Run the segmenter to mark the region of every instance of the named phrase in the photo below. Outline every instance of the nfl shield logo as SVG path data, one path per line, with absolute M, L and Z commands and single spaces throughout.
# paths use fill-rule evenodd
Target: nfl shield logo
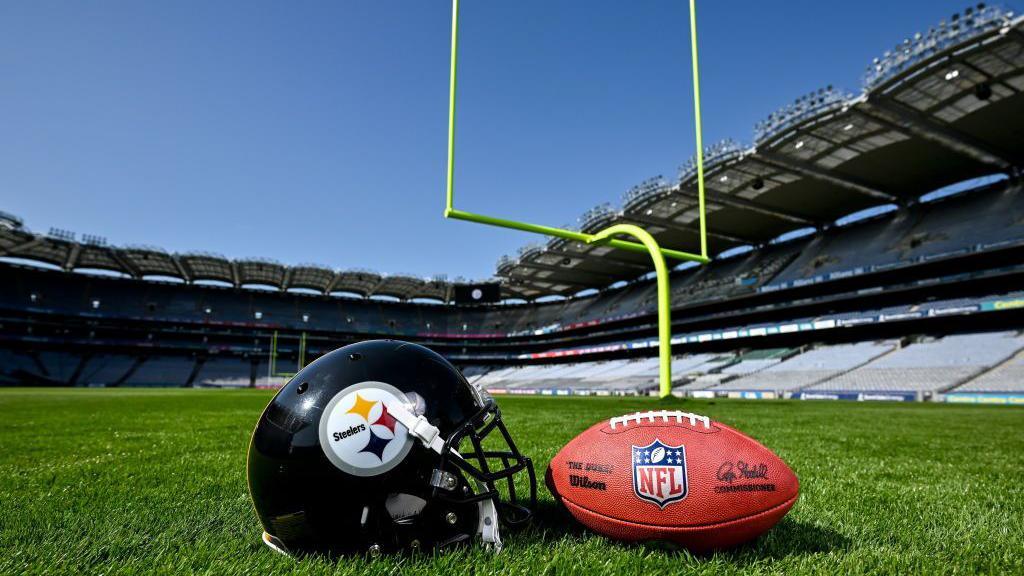
M 634 491 L 638 497 L 656 504 L 663 509 L 668 505 L 687 497 L 687 476 L 685 446 L 669 446 L 656 439 L 652 444 L 641 447 L 632 445 L 633 477 Z

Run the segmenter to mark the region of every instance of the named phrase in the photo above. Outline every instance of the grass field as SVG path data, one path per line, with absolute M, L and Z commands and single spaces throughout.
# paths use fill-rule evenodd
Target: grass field
M 260 529 L 248 501 L 245 483 L 245 454 L 249 433 L 271 393 L 259 391 L 145 390 L 46 390 L 2 389 L 0 401 L 0 574 L 113 574 L 136 573 L 268 574 L 417 574 L 421 573 L 584 574 L 675 574 L 1024 573 L 1024 409 L 977 406 L 792 402 L 684 401 L 659 402 L 646 399 L 590 399 L 501 398 L 499 402 L 522 448 L 542 469 L 562 445 L 594 421 L 627 412 L 665 406 L 703 413 L 748 432 L 782 455 L 802 480 L 802 496 L 792 512 L 761 540 L 739 549 L 703 558 L 650 546 L 618 544 L 582 531 L 561 513 L 543 487 L 537 521 L 525 532 L 506 534 L 506 550 L 495 556 L 474 548 L 436 556 L 331 561 L 314 557 L 298 562 L 271 552 L 259 542 Z

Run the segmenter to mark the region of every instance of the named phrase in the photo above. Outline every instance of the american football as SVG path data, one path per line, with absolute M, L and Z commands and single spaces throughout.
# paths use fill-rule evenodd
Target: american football
M 757 538 L 786 515 L 798 498 L 798 480 L 785 462 L 754 439 L 726 425 L 692 413 L 664 410 L 633 413 L 599 422 L 572 440 L 552 459 L 545 477 L 550 491 L 576 519 L 597 533 L 627 541 L 667 541 L 697 553 L 726 548 Z

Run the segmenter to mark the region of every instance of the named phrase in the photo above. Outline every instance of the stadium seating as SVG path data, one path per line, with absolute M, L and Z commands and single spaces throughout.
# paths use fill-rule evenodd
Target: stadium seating
M 774 364 L 762 370 L 717 386 L 714 390 L 731 391 L 773 391 L 778 393 L 794 391 L 830 379 L 864 364 L 894 349 L 896 344 L 890 342 L 864 342 L 860 343 L 828 346 L 822 346 Z
M 253 366 L 251 360 L 236 358 L 210 358 L 205 361 L 196 376 L 193 385 L 199 387 L 247 387 L 252 384 Z
M 982 245 L 1024 241 L 1024 226 L 1018 216 L 1024 208 L 1024 197 L 1019 184 L 976 193 L 961 194 L 922 204 L 912 211 L 897 211 L 845 226 L 840 226 L 812 239 L 801 251 L 800 255 L 774 279 L 772 283 L 783 283 L 833 273 L 912 262 L 944 254 L 960 252 Z
M 162 386 L 179 387 L 187 385 L 196 364 L 194 359 L 179 357 L 168 357 L 153 356 L 146 359 L 131 375 L 130 379 L 124 385 L 138 386 L 143 387 Z
M 742 376 L 759 372 L 778 364 L 794 353 L 795 351 L 785 348 L 752 351 L 739 357 L 737 362 L 722 369 L 721 373 L 734 376 Z
M 0 349 L 0 382 L 14 384 L 38 381 L 42 376 L 42 369 L 36 359 L 30 354 L 7 349 Z
M 102 387 L 119 385 L 132 371 L 137 362 L 137 358 L 127 355 L 104 354 L 92 356 L 86 364 L 76 383 L 83 386 L 93 386 Z
M 735 355 L 706 354 L 692 356 L 693 363 L 683 367 L 681 373 L 673 372 L 673 379 L 676 383 L 672 387 L 674 393 L 685 393 L 691 390 L 701 390 L 713 387 L 723 381 L 734 377 L 733 375 L 722 373 L 725 369 L 740 361 Z
M 951 391 L 951 392 L 1000 393 L 1010 392 L 1017 393 L 1024 393 L 1024 353 L 1019 353 L 1012 358 Z
M 845 227 L 839 227 L 822 236 L 814 238 L 795 260 L 776 278 L 774 282 L 784 282 L 808 278 L 833 272 L 855 270 L 866 266 L 892 264 L 899 260 L 899 253 L 892 250 L 892 246 L 897 245 L 908 229 L 908 215 L 903 213 L 885 215 L 867 222 L 861 222 Z
M 0 360 L 0 383 L 96 386 L 131 385 L 280 386 L 287 378 L 269 375 L 262 359 L 254 369 L 248 355 L 268 345 L 270 331 L 282 329 L 285 346 L 295 348 L 297 330 L 343 336 L 343 340 L 388 336 L 422 341 L 423 337 L 462 338 L 478 346 L 503 343 L 502 335 L 539 339 L 564 329 L 607 330 L 600 323 L 654 313 L 654 284 L 645 278 L 591 296 L 553 302 L 492 306 L 461 306 L 339 297 L 107 277 L 42 270 L 0 263 L 10 281 L 0 284 L 0 311 L 54 316 L 58 326 L 66 315 L 91 324 L 97 319 L 115 326 L 123 322 L 145 323 L 147 330 L 171 338 L 180 349 L 156 358 L 146 358 L 160 345 L 144 333 L 132 337 L 146 338 L 139 353 L 61 349 L 62 343 L 24 351 L 4 350 Z M 866 267 L 902 265 L 989 245 L 1003 246 L 1024 240 L 1024 193 L 1018 184 L 996 186 L 921 204 L 804 238 L 765 247 L 717 261 L 706 267 L 677 270 L 670 281 L 675 305 L 680 306 L 751 294 L 761 287 Z M 849 369 L 847 355 L 878 353 L 871 343 L 779 357 L 692 355 L 673 360 L 676 391 L 789 391 L 869 390 L 942 391 L 971 380 L 1001 361 L 982 354 L 948 366 L 941 344 L 922 342 L 884 356 L 861 368 Z M 657 387 L 657 362 L 619 359 L 601 362 L 469 371 L 466 376 L 482 386 L 514 390 L 643 391 Z M 792 325 L 827 321 L 886 320 L 925 315 L 929 308 L 981 307 L 979 297 L 951 299 L 840 312 L 822 317 L 785 320 Z M 206 334 L 227 340 L 222 357 L 199 363 L 193 358 L 206 354 Z M 887 364 L 934 347 L 941 349 L 934 357 L 920 359 L 921 365 Z M 708 324 L 732 312 L 713 309 L 687 317 Z M 765 330 L 773 323 L 732 326 L 736 330 Z M 498 354 L 504 362 L 519 355 L 511 346 Z M 1005 302 L 1024 297 L 1019 291 L 996 295 Z M 576 347 L 569 332 L 557 346 Z M 461 361 L 475 363 L 471 348 Z
M 138 281 L 86 275 L 18 270 L 21 281 L 0 285 L 0 308 L 18 310 L 27 308 L 58 313 L 203 324 L 220 323 L 397 335 L 439 334 L 493 337 L 510 334 L 525 334 L 568 327 L 576 323 L 602 321 L 655 313 L 655 286 L 649 279 L 602 291 L 595 296 L 547 303 L 490 307 L 456 307 L 439 304 L 388 302 L 369 299 L 334 297 L 154 281 Z M 800 239 L 713 262 L 710 266 L 677 271 L 670 280 L 674 303 L 679 306 L 751 293 L 767 283 L 779 284 L 831 273 L 917 261 L 986 245 L 1024 241 L 1024 228 L 1014 215 L 1024 212 L 1024 195 L 1017 184 L 953 196 L 844 226 L 836 226 L 821 235 Z
M 1024 339 L 1012 331 L 951 336 L 900 346 L 896 340 L 820 346 L 801 353 L 785 348 L 758 350 L 739 355 L 699 354 L 673 358 L 674 391 L 681 393 L 700 391 L 722 392 L 755 391 L 782 393 L 804 390 L 811 392 L 933 392 L 947 389 L 996 366 L 1024 348 Z M 474 377 L 478 386 L 498 390 L 523 390 L 626 391 L 640 393 L 658 387 L 658 362 L 656 358 L 499 368 Z M 971 385 L 960 387 L 956 391 L 989 389 L 993 391 L 1023 390 L 1024 360 L 1024 356 L 987 373 Z
M 633 360 L 616 360 L 601 362 L 588 362 L 568 364 L 509 367 L 493 370 L 473 380 L 475 384 L 486 389 L 517 390 L 571 390 L 595 392 L 642 392 L 658 387 L 659 363 L 658 358 L 644 358 Z M 700 354 L 692 356 L 677 357 L 672 360 L 673 374 L 678 381 L 710 367 L 719 367 L 713 361 L 719 357 L 713 355 Z
M 52 380 L 63 383 L 69 383 L 71 382 L 83 360 L 81 355 L 62 352 L 41 352 L 39 355 L 40 362 L 45 370 L 45 375 Z
M 964 382 L 985 370 L 1002 362 L 1024 347 L 1024 340 L 1012 332 L 1000 332 L 951 336 L 935 340 L 918 342 L 884 355 L 858 368 L 821 383 L 809 387 L 806 391 L 851 391 L 936 392 L 945 390 Z

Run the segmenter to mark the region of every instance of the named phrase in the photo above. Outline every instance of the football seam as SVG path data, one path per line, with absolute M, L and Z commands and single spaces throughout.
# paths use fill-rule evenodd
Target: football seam
M 664 530 L 679 531 L 699 530 L 722 527 L 735 523 L 750 520 L 762 515 L 768 514 L 780 508 L 792 506 L 799 497 L 799 492 L 785 501 L 775 506 L 755 513 L 726 521 L 707 524 L 701 524 L 682 526 L 667 526 L 663 525 L 642 523 L 618 518 L 595 511 L 585 507 L 571 500 L 563 495 L 560 496 L 564 503 L 603 518 L 632 526 Z
M 688 427 L 685 423 L 681 425 L 674 422 L 665 423 L 661 422 L 651 423 L 644 423 L 640 425 L 633 425 L 630 427 L 623 426 L 622 428 L 612 429 L 606 425 L 596 431 L 606 435 L 615 435 L 643 428 L 681 428 L 686 431 L 701 434 L 713 434 L 721 432 L 727 429 L 720 426 L 718 422 L 713 421 L 711 427 L 707 429 L 702 429 L 695 427 Z

